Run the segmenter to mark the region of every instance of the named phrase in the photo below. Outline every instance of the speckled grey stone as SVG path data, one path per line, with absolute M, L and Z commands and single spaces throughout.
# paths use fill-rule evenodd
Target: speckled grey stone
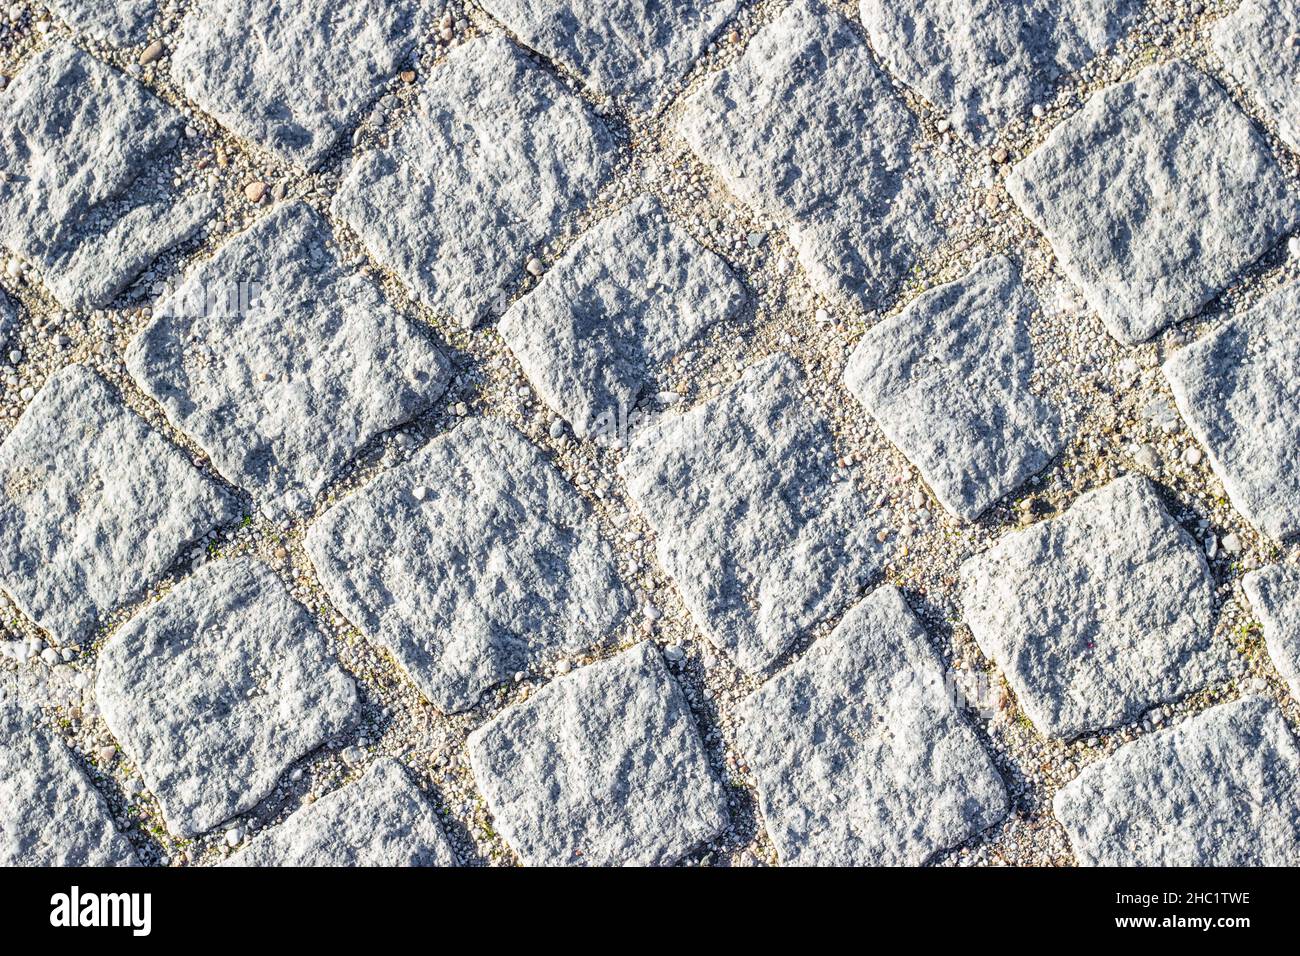
M 0 184 L 0 243 L 38 268 L 63 306 L 80 309 L 101 306 L 125 288 L 165 247 L 189 236 L 215 208 L 211 197 L 194 195 L 177 208 L 173 197 L 154 182 L 160 162 L 174 148 L 182 122 L 181 114 L 133 80 L 69 44 L 60 43 L 34 54 L 4 94 L 0 122 L 0 168 L 9 174 Z
M 482 0 L 481 5 L 530 47 L 582 76 L 587 84 L 599 94 L 624 98 L 637 110 L 650 109 L 663 99 L 664 88 L 682 78 L 739 6 L 738 0 L 662 0 L 652 3 L 639 0 Z
M 389 648 L 427 698 L 447 713 L 472 707 L 485 688 L 551 657 L 588 648 L 612 630 L 630 610 L 631 598 L 617 577 L 613 552 L 599 536 L 591 511 L 554 466 L 513 428 L 493 420 L 475 419 L 430 442 L 414 459 L 385 473 L 326 512 L 310 527 L 304 542 L 323 585 L 342 612 L 368 636 Z
M 1217 21 L 1212 32 L 1213 47 L 1230 74 L 1243 84 L 1263 110 L 1277 122 L 1281 138 L 1293 149 L 1300 150 L 1300 46 L 1294 39 L 1300 32 L 1300 7 L 1292 0 L 1245 0 L 1233 13 Z
M 1234 506 L 1259 530 L 1278 539 L 1300 532 L 1300 391 L 1296 390 L 1300 367 L 1300 283 L 1271 294 L 1247 312 L 1172 355 L 1162 368 L 1183 418 L 1202 447 Z
M 1148 479 L 1130 474 L 1082 496 L 1063 515 L 1005 535 L 988 551 L 964 561 L 960 573 L 964 616 L 978 645 L 1003 671 L 1025 712 L 1042 734 L 1066 739 L 1133 719 L 1152 705 L 1172 700 L 1227 676 L 1225 652 L 1212 640 L 1212 583 L 1200 548 L 1165 510 Z
M 143 44 L 148 38 L 148 29 L 156 12 L 157 0 L 49 0 L 46 6 L 76 30 L 87 34 L 95 39 L 119 46 Z
M 1010 195 L 1049 240 L 1065 274 L 1081 286 L 1086 299 L 1115 337 L 1126 344 L 1141 343 L 1172 323 L 1195 314 L 1245 268 L 1270 249 L 1300 218 L 1300 205 L 1259 133 L 1218 85 L 1183 62 L 1177 61 L 1147 68 L 1133 80 L 1108 87 L 1091 97 L 1080 111 L 1055 128 L 1042 145 L 1015 167 L 1005 183 Z
M 307 205 L 295 203 L 279 209 L 230 242 L 191 272 L 177 289 L 154 305 L 154 318 L 127 347 L 126 365 L 143 390 L 161 404 L 174 426 L 194 437 L 223 476 L 262 501 L 316 495 L 370 439 L 422 412 L 444 391 L 450 366 L 426 335 L 392 310 L 371 280 L 347 272 L 339 261 L 327 225 Z
M 19 321 L 19 304 L 7 293 L 0 289 L 0 347 L 4 347 L 8 342 L 11 335 L 17 330 Z
M 891 71 L 947 115 L 957 128 L 979 144 L 988 144 L 1007 121 L 1024 116 L 1032 104 L 1043 101 L 1064 74 L 1074 72 L 1133 28 L 1146 4 L 1141 0 L 860 0 L 860 14 L 874 48 Z
M 922 474 L 944 508 L 970 521 L 1047 465 L 1062 443 L 1059 416 L 1053 405 L 1030 389 L 1030 377 L 1035 364 L 1027 325 L 1036 305 L 1013 263 L 1000 256 L 982 262 L 961 279 L 925 292 L 899 313 L 872 327 L 858 344 L 844 371 L 845 384 Z
M 1276 565 L 1246 574 L 1242 580 L 1242 587 L 1261 625 L 1269 655 L 1279 673 L 1287 682 L 1293 696 L 1300 698 L 1300 567 Z
M 194 237 L 219 209 L 221 201 L 212 193 L 198 191 L 173 200 L 166 197 L 137 206 L 126 213 L 106 232 L 86 234 L 45 276 L 45 284 L 56 299 L 70 307 L 87 309 L 108 303 L 131 284 L 162 253 Z M 105 263 L 112 263 L 110 268 L 103 268 Z
M 939 659 L 897 587 L 882 586 L 848 612 L 835 630 L 751 695 L 738 709 L 737 742 L 757 775 L 761 811 L 783 865 L 826 866 L 915 866 L 1003 818 L 1008 806 L 1005 784 L 958 709 Z
M 0 582 L 24 612 L 62 644 L 77 644 L 89 637 L 104 615 L 137 598 L 210 529 L 238 517 L 236 502 L 194 468 L 184 455 L 128 410 L 104 381 L 83 366 L 70 365 L 49 378 L 0 447 Z
M 131 620 L 109 641 L 100 654 L 96 695 L 108 727 L 140 772 L 146 787 L 158 798 L 168 829 L 182 838 L 199 834 L 250 808 L 270 792 L 288 765 L 352 724 L 357 714 L 357 696 L 352 680 L 329 659 L 326 640 L 309 615 L 268 568 L 252 558 L 211 562 Z
M 1053 804 L 1081 864 L 1103 866 L 1294 866 L 1300 863 L 1300 752 L 1277 706 L 1263 697 L 1249 697 L 1215 707 L 1170 729 L 1148 735 L 1091 766 L 1057 792 Z
M 354 229 L 376 260 L 396 273 L 425 304 L 469 324 L 478 320 L 511 285 L 522 280 L 526 263 L 559 228 L 565 217 L 590 203 L 611 173 L 615 146 L 606 128 L 579 98 L 507 40 L 497 36 L 478 39 L 455 48 L 434 68 L 414 116 L 395 133 L 392 148 L 367 151 L 356 159 L 333 202 L 333 212 Z
M 918 152 L 919 126 L 848 21 L 815 2 L 797 0 L 752 40 L 740 60 L 708 80 L 687 100 L 678 128 L 696 154 L 716 171 L 731 193 L 785 229 L 815 289 L 826 295 L 867 307 L 878 306 L 913 265 L 941 239 L 935 220 L 938 196 L 954 181 L 951 167 L 935 153 Z
M 21 704 L 13 692 L 0 683 L 0 808 L 0 866 L 113 866 L 134 865 L 135 857 L 128 840 L 117 831 L 106 804 L 57 735 L 48 727 L 39 711 Z
M 429 21 L 428 5 L 410 0 L 317 0 L 311 3 L 268 4 L 254 0 L 208 0 L 195 6 L 185 20 L 173 57 L 173 70 L 188 96 L 226 127 L 276 153 L 281 159 L 314 168 L 356 119 L 396 76 Z
M 619 427 L 634 406 L 653 367 L 669 360 L 709 325 L 732 316 L 745 300 L 745 290 L 721 259 L 694 241 L 683 229 L 667 221 L 657 201 L 644 196 L 590 230 L 547 273 L 535 290 L 515 303 L 499 323 L 498 330 L 545 401 L 572 425 L 576 435 L 620 438 Z
M 805 396 L 805 377 L 789 357 L 779 353 L 752 365 L 728 391 L 679 416 L 666 418 L 635 433 L 621 468 L 630 494 L 655 532 L 658 560 L 674 579 L 696 623 L 715 645 L 729 653 L 748 672 L 764 671 L 807 628 L 849 605 L 879 566 L 878 548 L 867 524 L 867 505 L 836 467 L 836 454 L 828 422 Z
M 686 702 L 650 641 L 552 682 L 524 703 L 508 708 L 469 735 L 468 746 L 474 776 L 503 837 L 526 865 L 668 865 L 728 825 L 725 794 L 713 773 Z
M 435 809 L 395 758 L 379 759 L 362 778 L 298 810 L 281 825 L 258 835 L 246 848 L 228 860 L 230 866 L 372 867 L 377 866 L 456 866 L 457 859 L 439 823 Z

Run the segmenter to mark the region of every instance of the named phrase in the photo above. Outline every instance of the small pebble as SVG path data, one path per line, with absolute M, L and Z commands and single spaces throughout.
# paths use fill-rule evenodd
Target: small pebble
M 163 44 L 161 40 L 155 40 L 149 44 L 141 54 L 138 61 L 142 65 L 147 65 L 161 58 L 164 50 Z

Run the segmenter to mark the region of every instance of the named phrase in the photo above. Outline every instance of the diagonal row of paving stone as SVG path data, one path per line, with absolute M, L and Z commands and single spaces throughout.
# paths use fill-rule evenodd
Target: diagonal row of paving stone
M 590 228 L 527 294 L 500 311 L 529 257 L 612 179 L 619 149 L 601 117 L 513 40 L 495 36 L 458 46 L 433 74 L 391 148 L 363 152 L 349 166 L 331 210 L 421 303 L 470 325 L 504 310 L 498 330 L 540 395 L 581 436 L 627 444 L 619 471 L 699 632 L 761 684 L 741 708 L 735 735 L 756 776 L 762 818 L 785 864 L 920 864 L 995 824 L 1010 811 L 1006 785 L 947 685 L 930 635 L 896 588 L 876 585 L 883 565 L 867 502 L 835 460 L 833 431 L 794 358 L 778 353 L 754 363 L 720 395 L 621 436 L 619 423 L 659 366 L 743 307 L 746 287 L 645 195 Z M 312 519 L 304 545 L 329 599 L 445 714 L 473 708 L 487 689 L 546 662 L 607 645 L 636 606 L 587 503 L 540 450 L 511 426 L 480 418 L 456 427 Z M 128 347 L 127 372 L 228 481 L 272 514 L 302 513 L 371 440 L 437 403 L 452 373 L 440 348 L 339 257 L 328 221 L 294 203 L 269 214 L 191 270 Z M 1133 344 L 1198 311 L 1296 226 L 1295 193 L 1253 123 L 1209 77 L 1175 61 L 1101 91 L 1015 168 L 1007 188 L 1117 340 Z M 735 63 L 696 86 L 676 119 L 683 139 L 738 198 L 786 231 L 812 283 L 825 295 L 876 306 L 938 241 L 953 170 L 920 148 L 919 122 L 856 28 L 836 11 L 798 0 L 762 29 Z M 1082 497 L 1065 514 L 1009 534 L 961 567 L 963 618 L 1040 733 L 1066 740 L 1114 726 L 1224 678 L 1227 662 L 1212 638 L 1213 584 L 1204 556 L 1147 479 L 1128 475 Z M 260 802 L 293 761 L 338 739 L 357 719 L 357 693 L 307 612 L 259 561 L 216 561 L 137 614 L 103 646 L 96 689 L 106 720 L 179 837 L 203 833 Z M 689 704 L 655 646 L 645 641 L 555 680 L 474 730 L 467 745 L 474 776 L 504 837 L 524 863 L 672 863 L 728 826 L 729 804 Z M 0 581 L 24 613 L 64 646 L 88 641 L 108 616 L 136 601 L 209 530 L 237 518 L 237 503 L 89 369 L 71 364 L 45 383 L 0 448 Z M 868 331 L 844 370 L 843 383 L 957 517 L 972 522 L 1047 466 L 1065 442 L 1060 414 L 1035 387 L 1028 323 L 1037 306 L 1014 261 L 991 257 Z M 10 87 L 0 157 L 31 175 L 0 181 L 0 243 L 36 266 L 53 294 L 71 308 L 109 300 L 184 232 L 153 228 L 158 209 L 205 201 L 159 194 L 143 172 L 177 147 L 179 119 L 140 84 L 65 43 L 41 52 Z M 1081 862 L 1282 864 L 1300 854 L 1300 751 L 1274 704 L 1247 697 L 1121 748 L 1059 791 L 1054 806 Z M 321 162 L 400 60 L 422 14 L 414 3 L 278 13 L 231 0 L 197 9 L 175 57 L 188 96 L 231 129 L 305 167 Z M 866 34 L 896 78 L 951 110 L 962 132 L 980 141 L 1124 31 L 1134 5 L 1097 0 L 1060 5 L 914 4 L 916 11 L 863 0 Z M 1282 290 L 1173 356 L 1163 374 L 1238 511 L 1279 540 L 1297 531 L 1296 288 Z M 600 89 L 647 109 L 669 96 L 736 4 L 675 3 L 662 23 L 625 4 L 492 2 L 485 6 L 520 38 Z M 387 761 L 253 841 L 235 860 L 255 864 L 453 863 L 456 856 L 426 797 L 397 762 Z M 132 855 L 76 761 L 4 698 L 0 788 L 17 815 L 0 826 L 0 861 L 126 863 Z M 1253 24 L 1271 5 L 1248 3 L 1215 36 L 1261 105 L 1292 130 L 1300 63 L 1280 77 Z M 1300 673 L 1300 579 L 1278 566 L 1246 578 L 1274 661 L 1293 685 Z M 229 41 L 236 23 L 258 22 L 330 79 L 323 102 L 304 102 L 264 53 Z M 71 19 L 118 42 L 138 36 L 146 5 L 116 0 L 68 11 Z M 958 22 L 970 27 L 958 58 L 943 58 L 935 39 Z M 987 30 L 1032 38 L 1003 59 Z M 800 638 L 836 620 L 836 628 L 800 653 Z

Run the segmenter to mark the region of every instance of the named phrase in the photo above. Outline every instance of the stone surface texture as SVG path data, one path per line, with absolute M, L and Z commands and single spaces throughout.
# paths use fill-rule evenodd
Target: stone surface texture
M 140 386 L 163 406 L 174 426 L 196 438 L 223 477 L 263 500 L 316 495 L 370 439 L 423 411 L 442 393 L 449 375 L 448 364 L 426 335 L 393 311 L 372 282 L 343 269 L 326 226 L 308 206 L 297 204 L 284 206 L 220 249 L 218 253 L 189 274 L 179 288 L 154 305 L 153 319 L 127 349 L 127 367 Z
M 440 64 L 421 95 L 416 115 L 397 132 L 392 148 L 364 152 L 351 167 L 333 203 L 334 213 L 356 231 L 375 259 L 394 271 L 424 304 L 466 322 L 478 321 L 523 273 L 526 261 L 558 230 L 565 217 L 589 204 L 611 173 L 615 146 L 606 128 L 585 103 L 507 39 L 494 36 L 458 47 Z
M 849 482 L 836 473 L 833 441 L 828 423 L 803 395 L 803 376 L 788 356 L 778 354 L 752 365 L 728 391 L 681 415 L 666 418 L 634 435 L 621 469 L 630 494 L 656 534 L 656 552 L 663 567 L 673 577 L 698 627 L 747 672 L 767 669 L 803 631 L 847 606 L 876 573 L 879 562 L 876 545 L 869 535 L 864 504 Z
M 185 21 L 174 55 L 175 71 L 187 94 L 219 122 L 288 161 L 310 168 L 317 166 L 359 115 L 396 75 L 428 20 L 427 5 L 411 0 L 320 0 L 316 2 L 270 5 L 252 0 L 209 0 L 195 6 Z
M 645 643 L 555 681 L 523 704 L 507 709 L 470 735 L 468 745 L 473 773 L 506 840 L 526 865 L 667 865 L 727 825 L 726 799 L 711 769 L 687 703 L 650 642 Z
M 811 283 L 823 294 L 861 306 L 878 306 L 939 236 L 937 190 L 952 177 L 944 161 L 917 150 L 920 128 L 847 20 L 812 0 L 797 0 L 754 38 L 739 61 L 710 79 L 689 97 L 678 128 L 690 146 L 735 196 L 786 230 Z
M 1047 236 L 1066 275 L 1081 287 L 1088 302 L 1116 338 L 1129 345 L 1143 342 L 1174 322 L 1196 314 L 1242 270 L 1263 255 L 1300 220 L 1298 199 L 1258 131 L 1216 83 L 1184 62 L 1176 61 L 1147 68 L 1132 80 L 1103 89 L 1049 135 L 1043 144 L 1015 167 L 1005 184 L 1009 193 L 1033 223 Z
M 147 789 L 157 797 L 170 830 L 182 838 L 197 835 L 250 808 L 270 792 L 287 766 L 354 722 L 358 701 L 352 679 L 326 658 L 326 641 L 309 615 L 268 568 L 254 558 L 212 562 L 134 618 L 112 638 L 101 655 L 96 691 L 106 722 L 140 772 Z
M 158 0 L 52 0 L 46 5 L 61 18 L 97 39 L 119 46 L 141 45 L 145 42 L 158 5 Z
M 433 805 L 413 783 L 399 761 L 385 757 L 373 764 L 364 777 L 297 811 L 285 823 L 259 836 L 229 861 L 232 866 L 374 867 L 455 866 L 456 856 L 444 834 Z
M 1286 681 L 1293 695 L 1300 696 L 1300 568 L 1293 566 L 1274 565 L 1246 574 L 1242 579 L 1242 587 L 1262 627 L 1269 655 L 1278 672 Z
M 137 863 L 143 866 L 513 864 L 1064 866 L 1094 862 L 1293 862 L 1294 734 L 1300 731 L 1300 397 L 1300 21 L 1292 0 L 528 0 L 14 0 L 0 7 L 0 690 L 22 703 L 20 717 L 0 706 L 0 863 Z M 1196 745 L 1167 747 L 1156 731 L 1219 724 Z M 1280 718 L 1226 708 L 1245 693 L 1267 695 Z M 1073 785 L 1082 795 L 1058 821 L 1050 805 Z
M 1066 739 L 1131 720 L 1153 705 L 1180 697 L 1226 675 L 1226 658 L 1212 640 L 1212 584 L 1201 550 L 1168 514 L 1149 480 L 1132 474 L 1084 495 L 1063 515 L 1003 536 L 990 551 L 967 560 L 961 567 L 964 617 L 980 647 L 1004 672 L 1026 714 L 1043 734 Z
M 952 513 L 970 521 L 1045 467 L 1063 443 L 1058 412 L 1030 387 L 1034 362 L 1027 323 L 1036 306 L 1012 262 L 1000 257 L 982 262 L 961 279 L 926 292 L 897 314 L 874 326 L 861 340 L 845 369 L 845 384 L 920 471 L 943 505 Z
M 390 649 L 426 697 L 446 713 L 471 708 L 485 688 L 554 657 L 588 648 L 610 633 L 630 609 L 630 596 L 619 581 L 611 548 L 601 540 L 589 508 L 541 453 L 510 426 L 485 420 L 468 423 L 432 441 L 409 462 L 389 471 L 324 514 L 308 531 L 305 545 L 325 588 L 351 622 Z
M 756 770 L 763 818 L 784 865 L 849 866 L 920 865 L 935 853 L 998 821 L 1007 812 L 1008 798 L 1002 780 L 954 702 L 940 663 L 925 633 L 896 587 L 882 586 L 848 612 L 834 631 L 748 698 L 739 714 L 739 746 Z
M 138 598 L 194 543 L 215 526 L 236 518 L 235 501 L 192 466 L 185 456 L 127 408 L 96 372 L 70 364 L 46 383 L 0 448 L 0 583 L 22 610 L 61 644 L 78 644 L 90 637 L 105 615 Z
M 1213 32 L 1213 46 L 1229 73 L 1247 88 L 1260 107 L 1276 119 L 1282 139 L 1293 149 L 1300 150 L 1300 46 L 1294 39 L 1300 32 L 1300 8 L 1291 0 L 1245 0 L 1234 12 L 1218 21 Z
M 1295 378 L 1300 359 L 1300 283 L 1295 283 L 1265 298 L 1241 316 L 1232 319 L 1170 357 L 1162 368 L 1183 418 L 1205 451 L 1234 506 L 1264 533 L 1278 539 L 1293 536 L 1300 528 L 1300 394 Z
M 1173 728 L 1146 736 L 1087 768 L 1055 795 L 1054 812 L 1064 825 L 1081 864 L 1101 866 L 1293 866 L 1300 862 L 1300 755 L 1292 733 L 1275 704 L 1263 697 L 1249 697 L 1209 709 Z
M 484 0 L 482 7 L 512 30 L 525 44 L 580 75 L 591 88 L 601 94 L 625 99 L 637 110 L 651 109 L 661 101 L 665 86 L 681 79 L 710 41 L 739 8 L 739 0 L 666 0 L 649 4 L 639 0 Z
M 745 290 L 719 257 L 700 246 L 678 226 L 665 220 L 658 203 L 644 196 L 589 231 L 544 277 L 537 288 L 514 304 L 497 328 L 548 405 L 570 423 L 578 437 L 607 436 L 618 440 L 620 423 L 625 422 L 640 396 L 650 369 L 672 358 L 707 327 L 732 316 L 745 301 Z
M 41 270 L 52 292 L 67 309 L 103 306 L 134 280 L 163 248 L 188 238 L 214 210 L 211 199 L 198 193 L 180 201 L 159 188 L 152 175 L 154 168 L 175 145 L 182 126 L 182 115 L 134 80 L 65 41 L 35 53 L 5 92 L 0 127 L 0 168 L 7 172 L 0 184 L 0 244 Z
M 1133 26 L 1144 0 L 866 0 L 860 0 L 861 19 L 875 49 L 891 71 L 940 109 L 955 126 L 977 143 L 988 144 L 1008 121 L 1025 116 L 1031 105 L 1044 101 L 1062 74 L 1074 72 L 1117 40 Z
M 29 866 L 133 866 L 136 860 L 129 841 L 116 829 L 106 803 L 60 739 L 45 724 L 44 716 L 24 704 L 0 682 L 0 819 L 0 864 L 6 867 Z

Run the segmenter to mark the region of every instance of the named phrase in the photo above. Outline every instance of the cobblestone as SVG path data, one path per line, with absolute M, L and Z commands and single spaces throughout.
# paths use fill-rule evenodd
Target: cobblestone
M 738 63 L 714 77 L 688 99 L 679 128 L 692 149 L 716 171 L 731 192 L 788 231 L 791 242 L 812 282 L 824 294 L 861 305 L 878 305 L 941 233 L 936 223 L 938 188 L 952 175 L 941 160 L 918 153 L 920 129 L 847 21 L 815 2 L 798 1 L 759 34 Z
M 200 834 L 253 806 L 271 790 L 288 764 L 349 726 L 355 718 L 356 694 L 352 679 L 322 658 L 326 643 L 305 609 L 295 602 L 269 569 L 253 558 L 211 563 L 131 621 L 106 646 L 100 658 L 97 695 L 109 727 L 139 770 L 146 786 L 158 799 L 170 830 L 183 838 Z
M 393 148 L 362 153 L 350 170 L 333 204 L 334 213 L 356 231 L 375 258 L 396 272 L 426 305 L 466 322 L 478 321 L 520 276 L 528 257 L 557 231 L 564 218 L 591 201 L 612 170 L 613 144 L 605 127 L 590 109 L 509 41 L 494 37 L 466 44 L 450 54 L 422 94 L 415 117 L 398 132 Z
M 853 608 L 831 634 L 745 701 L 738 730 L 741 746 L 756 766 L 761 808 L 784 864 L 825 866 L 916 865 L 1001 819 L 1008 807 L 1005 785 L 956 707 L 928 639 L 898 590 L 886 584 Z
M 1206 563 L 1194 542 L 1168 515 L 1148 480 L 1130 475 L 1080 498 L 1065 515 L 1006 535 L 988 553 L 969 559 L 962 567 L 965 616 L 977 643 L 1004 671 L 1026 713 L 1043 733 L 1068 738 L 1131 719 L 1151 706 L 1195 690 L 1224 673 L 1226 662 L 1211 642 L 1212 593 Z
M 1127 345 L 1145 341 L 1171 323 L 1193 315 L 1222 290 L 1231 277 L 1263 255 L 1297 222 L 1295 190 L 1281 173 L 1262 138 L 1219 86 L 1187 64 L 1176 62 L 1150 67 L 1132 80 L 1097 93 L 1080 112 L 1055 129 L 1041 147 L 1017 165 L 1007 183 L 1008 192 L 1050 241 L 1065 272 L 1077 283 L 1113 334 Z
M 306 496 L 314 497 L 368 441 L 423 411 L 443 392 L 449 375 L 446 361 L 429 339 L 389 307 L 373 283 L 346 271 L 336 257 L 327 228 L 309 207 L 296 204 L 283 207 L 219 250 L 154 307 L 154 319 L 132 342 L 125 357 L 132 376 L 167 412 L 174 425 L 197 439 L 225 479 L 280 507 Z
M 1276 705 L 1256 696 L 1216 707 L 1174 728 L 1141 739 L 1091 767 L 1059 792 L 1053 804 L 1082 862 L 1089 865 L 1142 866 L 1294 866 L 1300 857 L 1300 752 Z
M 684 698 L 651 645 L 643 643 L 608 660 L 583 668 L 553 683 L 524 704 L 507 710 L 469 736 L 469 748 L 474 774 L 505 837 L 524 863 L 532 865 L 649 865 L 670 863 L 695 845 L 716 835 L 728 822 L 721 786 L 713 776 Z
M 323 515 L 310 529 L 305 545 L 327 590 L 354 624 L 390 649 L 430 701 L 448 713 L 471 707 L 485 688 L 559 654 L 586 649 L 612 631 L 630 609 L 630 598 L 618 580 L 612 552 L 599 538 L 588 508 L 540 453 L 508 425 L 475 420 L 433 441 L 412 461 L 385 474 Z
M 48 381 L 0 448 L 0 580 L 19 606 L 63 645 L 86 641 L 107 613 L 136 598 L 180 557 L 182 552 L 214 526 L 235 518 L 235 504 L 226 493 L 190 465 L 183 455 L 126 408 L 102 379 L 83 366 L 71 365 Z
M 944 866 L 1296 862 L 1296 656 L 1295 317 L 1300 276 L 1299 28 L 1292 5 L 1276 0 L 898 0 L 536 0 L 331 0 L 282 8 L 243 0 L 58 0 L 12 4 L 0 21 L 0 702 L 0 858 L 17 863 L 748 866 L 888 863 Z
M 877 550 L 853 487 L 835 473 L 828 425 L 801 398 L 802 376 L 787 356 L 777 355 L 751 366 L 729 391 L 681 416 L 668 418 L 635 436 L 622 467 L 631 494 L 655 531 L 658 559 L 675 580 L 697 624 L 715 645 L 731 654 L 744 670 L 758 672 L 772 664 L 801 631 L 847 606 L 878 568 Z

